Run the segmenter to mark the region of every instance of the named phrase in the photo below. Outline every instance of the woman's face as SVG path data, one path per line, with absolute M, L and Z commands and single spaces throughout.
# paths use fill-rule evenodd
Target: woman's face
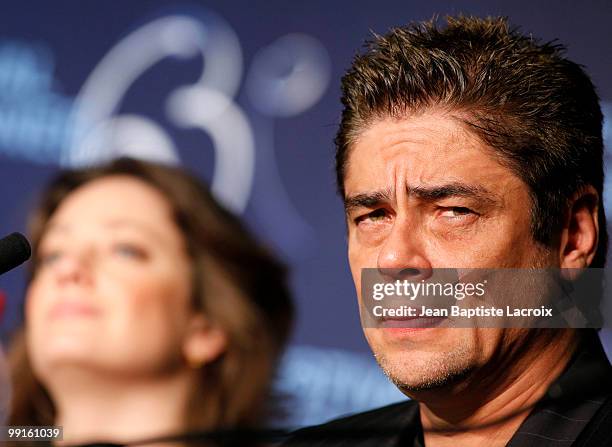
M 160 192 L 142 181 L 132 177 L 116 175 L 94 180 L 78 188 L 63 201 L 48 223 L 39 246 L 38 255 L 40 261 L 34 278 L 27 292 L 26 311 L 26 340 L 33 367 L 41 379 L 65 367 L 84 367 L 109 373 L 136 375 L 169 372 L 183 365 L 182 351 L 194 313 L 190 308 L 191 276 L 190 265 L 182 235 L 172 219 L 170 206 Z

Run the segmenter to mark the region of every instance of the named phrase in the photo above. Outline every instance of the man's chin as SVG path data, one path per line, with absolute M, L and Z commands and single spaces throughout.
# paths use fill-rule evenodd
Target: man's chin
M 465 346 L 459 346 L 451 350 L 437 351 L 423 351 L 415 349 L 400 351 L 374 350 L 376 360 L 387 377 L 403 392 L 411 397 L 415 393 L 445 389 L 463 381 L 475 367 L 475 363 L 472 352 Z

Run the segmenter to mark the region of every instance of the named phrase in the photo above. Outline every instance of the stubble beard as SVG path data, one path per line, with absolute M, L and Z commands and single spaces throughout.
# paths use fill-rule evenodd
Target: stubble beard
M 392 359 L 381 353 L 374 353 L 374 357 L 385 374 L 400 390 L 406 394 L 424 391 L 429 391 L 448 387 L 465 379 L 475 367 L 473 353 L 465 339 L 460 344 L 445 352 L 429 352 L 424 355 L 420 355 L 416 352 L 411 356 L 410 351 L 400 354 L 402 358 Z
M 372 347 L 376 361 L 390 381 L 406 394 L 447 388 L 464 380 L 478 367 L 475 357 L 475 350 L 477 346 L 470 344 L 475 341 L 460 337 L 454 337 L 459 343 L 448 350 L 419 354 L 408 347 L 397 359 L 392 359 L 384 353 L 384 348 L 376 350 Z M 539 245 L 530 268 L 537 269 L 547 268 L 553 265 L 550 258 L 552 251 Z M 447 330 L 463 330 L 459 328 L 447 328 Z

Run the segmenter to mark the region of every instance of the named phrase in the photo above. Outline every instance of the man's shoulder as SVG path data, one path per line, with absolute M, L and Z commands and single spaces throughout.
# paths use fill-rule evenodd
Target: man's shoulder
M 398 437 L 402 430 L 409 428 L 411 424 L 418 423 L 418 405 L 416 401 L 407 400 L 376 409 L 339 418 L 320 425 L 304 428 L 295 432 L 283 445 L 295 447 L 300 446 L 323 446 L 327 447 L 348 445 L 355 446 L 378 445 L 392 445 L 393 439 Z

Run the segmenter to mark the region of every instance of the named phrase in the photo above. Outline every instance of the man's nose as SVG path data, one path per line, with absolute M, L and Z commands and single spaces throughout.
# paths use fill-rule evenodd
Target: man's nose
M 396 221 L 389 235 L 382 246 L 378 256 L 377 265 L 380 274 L 393 280 L 398 279 L 402 280 L 415 281 L 428 280 L 433 274 L 432 266 L 425 251 L 424 236 L 415 224 L 404 219 Z

